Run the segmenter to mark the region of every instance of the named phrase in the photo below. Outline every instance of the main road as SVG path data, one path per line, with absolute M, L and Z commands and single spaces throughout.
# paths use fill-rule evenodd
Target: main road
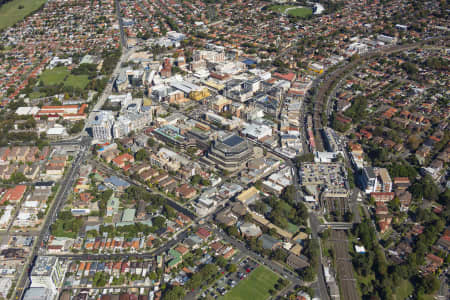
M 84 161 L 84 157 L 88 149 L 88 146 L 82 146 L 80 151 L 71 166 L 60 185 L 60 189 L 58 190 L 57 195 L 51 205 L 46 216 L 44 223 L 40 232 L 35 241 L 27 262 L 25 263 L 23 271 L 18 280 L 15 293 L 16 299 L 21 299 L 25 290 L 28 286 L 29 282 L 29 274 L 32 266 L 38 254 L 44 240 L 48 237 L 51 225 L 56 219 L 58 213 L 63 206 L 78 174 L 80 166 Z
M 24 265 L 24 269 L 18 279 L 15 290 L 15 299 L 22 299 L 25 290 L 29 284 L 29 275 L 32 266 L 38 254 L 44 240 L 48 238 L 51 224 L 56 220 L 58 213 L 61 209 L 74 183 L 79 170 L 80 166 L 84 161 L 84 157 L 88 149 L 91 139 L 88 137 L 84 136 L 81 138 L 70 142 L 80 145 L 80 151 L 77 156 L 68 172 L 61 183 L 58 193 L 51 205 L 46 216 L 44 223 L 40 232 L 35 241 L 28 260 Z M 127 48 L 126 38 L 123 28 L 123 22 L 120 13 L 120 5 L 118 0 L 115 0 L 116 12 L 120 29 L 120 38 L 123 50 Z M 99 109 L 103 104 L 112 88 L 111 80 L 104 90 L 104 92 L 95 106 L 94 110 Z M 128 52 L 123 53 L 112 75 L 117 74 L 123 59 L 127 58 L 129 54 Z M 89 116 L 92 117 L 93 113 Z
M 49 256 L 54 256 L 65 259 L 76 260 L 120 260 L 127 259 L 125 260 L 142 259 L 150 259 L 156 256 L 166 252 L 180 242 L 187 238 L 189 234 L 188 230 L 184 230 L 176 235 L 176 237 L 170 240 L 160 247 L 152 251 L 141 253 L 137 252 L 133 253 L 109 253 L 91 254 L 87 253 L 79 254 L 66 253 L 58 254 L 46 254 Z

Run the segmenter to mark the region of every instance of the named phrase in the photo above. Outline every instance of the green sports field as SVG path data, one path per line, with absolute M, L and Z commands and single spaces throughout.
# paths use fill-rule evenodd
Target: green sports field
M 312 13 L 312 9 L 308 7 L 297 6 L 293 5 L 274 5 L 270 7 L 269 6 L 269 10 L 275 11 L 275 12 L 288 14 L 288 15 L 296 17 L 302 17 L 302 18 L 310 16 Z
M 70 71 L 65 67 L 56 67 L 52 69 L 48 69 L 43 72 L 40 78 L 40 79 L 44 84 L 45 85 L 56 85 L 64 82 L 65 78 L 70 74 Z
M 64 84 L 67 86 L 84 89 L 88 84 L 91 81 L 88 79 L 88 75 L 69 75 L 69 76 L 65 82 Z
M 47 1 L 45 0 L 14 0 L 3 4 L 0 8 L 0 30 L 8 27 L 13 25 L 27 16 L 36 10 Z
M 221 299 L 224 300 L 243 300 L 254 299 L 263 300 L 269 298 L 270 296 L 269 290 L 273 289 L 279 278 L 278 275 L 267 268 L 263 266 L 260 266 L 253 271 L 247 278 L 242 280 L 230 291 Z
M 59 66 L 61 67 L 56 67 L 52 69 L 48 69 L 43 72 L 40 78 L 44 85 L 48 86 L 61 84 L 62 82 L 65 86 L 84 89 L 88 84 L 90 80 L 88 79 L 88 75 L 71 75 L 67 67 Z

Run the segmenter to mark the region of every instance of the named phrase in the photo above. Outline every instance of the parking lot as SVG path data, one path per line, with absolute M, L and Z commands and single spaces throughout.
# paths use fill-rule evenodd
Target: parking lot
M 224 295 L 238 284 L 242 280 L 246 278 L 253 270 L 259 266 L 259 264 L 253 260 L 245 256 L 241 261 L 236 263 L 237 267 L 237 271 L 231 273 L 223 272 L 224 276 L 223 276 L 201 294 L 201 298 L 212 297 L 215 299 L 217 299 Z

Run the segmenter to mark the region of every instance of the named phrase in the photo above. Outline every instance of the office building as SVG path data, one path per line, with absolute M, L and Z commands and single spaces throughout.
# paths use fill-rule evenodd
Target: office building
M 57 257 L 43 256 L 39 256 L 36 260 L 35 264 L 31 273 L 31 288 L 44 288 L 50 292 L 43 292 L 44 294 L 57 295 L 59 287 L 61 286 L 64 277 L 65 271 L 63 267 L 62 263 Z M 38 293 L 38 294 L 42 294 L 42 291 Z M 46 299 L 52 299 L 51 297 Z
M 133 131 L 137 131 L 142 129 L 149 124 L 152 120 L 152 113 L 146 113 L 126 112 L 118 117 L 114 124 L 112 129 L 114 138 L 118 138 L 126 136 Z
M 114 122 L 114 116 L 112 112 L 110 111 L 100 111 L 95 117 L 94 121 L 92 121 L 91 126 L 93 138 L 104 141 L 108 141 L 112 139 L 112 130 Z
M 229 134 L 213 142 L 207 155 L 207 159 L 211 161 L 216 164 L 216 166 L 223 170 L 231 171 L 232 172 L 240 169 L 244 167 L 253 154 L 253 149 L 251 145 L 247 141 L 240 137 L 234 134 Z

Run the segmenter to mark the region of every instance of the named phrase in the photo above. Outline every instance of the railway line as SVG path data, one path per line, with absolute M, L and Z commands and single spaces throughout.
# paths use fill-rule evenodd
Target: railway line
M 356 279 L 354 278 L 352 260 L 351 262 L 351 257 L 348 251 L 348 245 L 347 232 L 340 230 L 332 230 L 330 241 L 332 242 L 336 257 L 337 275 L 342 298 L 346 300 L 356 300 L 360 299 L 357 289 L 356 284 Z
M 344 217 L 346 213 L 350 210 L 348 199 L 344 198 L 332 198 L 334 199 L 329 199 L 325 200 L 323 204 L 329 214 L 333 214 L 334 215 L 334 219 L 330 221 L 338 221 L 336 222 L 344 221 Z
M 318 151 L 324 151 L 323 142 L 321 136 L 321 131 L 323 127 L 324 120 L 322 120 L 324 111 L 327 118 L 330 111 L 329 104 L 330 106 L 329 97 L 329 93 L 333 88 L 346 74 L 354 69 L 366 60 L 372 59 L 379 56 L 386 55 L 398 52 L 411 50 L 422 47 L 433 42 L 437 41 L 445 45 L 446 42 L 448 42 L 449 36 L 442 36 L 414 43 L 402 45 L 398 45 L 369 52 L 349 62 L 345 65 L 336 69 L 332 72 L 323 76 L 323 81 L 318 88 L 313 96 L 313 118 L 314 134 L 316 138 L 316 146 Z M 443 46 L 436 46 L 437 48 L 441 48 Z

